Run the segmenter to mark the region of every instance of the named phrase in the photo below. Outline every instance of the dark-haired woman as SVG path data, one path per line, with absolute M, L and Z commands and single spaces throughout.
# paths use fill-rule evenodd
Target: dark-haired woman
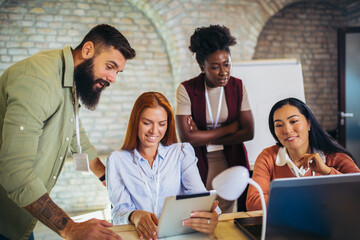
M 225 26 L 211 25 L 208 27 L 197 28 L 191 37 L 189 49 L 196 55 L 196 59 L 201 71 L 200 75 L 187 81 L 182 82 L 177 89 L 177 94 L 176 123 L 181 141 L 185 142 L 189 142 L 194 146 L 198 162 L 198 166 L 202 180 L 208 190 L 212 189 L 211 183 L 213 178 L 221 172 L 229 167 L 237 165 L 241 165 L 249 168 L 246 151 L 243 142 L 252 139 L 254 134 L 254 123 L 248 99 L 247 92 L 242 80 L 235 78 L 230 75 L 231 66 L 230 47 L 236 44 L 236 40 L 230 33 L 229 29 Z M 233 201 L 227 201 L 220 199 L 219 205 L 223 212 L 232 212 L 233 208 Z
M 324 175 L 360 172 L 359 168 L 355 164 L 350 153 L 340 145 L 331 140 L 329 136 L 321 127 L 313 114 L 305 103 L 295 98 L 287 98 L 276 103 L 272 108 L 269 115 L 269 128 L 277 144 L 262 151 L 256 160 L 252 177 L 261 187 L 264 193 L 266 202 L 267 202 L 269 193 L 270 181 L 277 178 L 298 177 Z M 254 187 L 250 186 L 248 192 L 246 206 L 249 211 L 261 209 L 261 203 L 259 193 Z

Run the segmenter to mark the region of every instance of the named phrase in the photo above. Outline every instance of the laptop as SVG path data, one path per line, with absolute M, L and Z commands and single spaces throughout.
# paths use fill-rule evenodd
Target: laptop
M 266 234 L 265 239 L 356 239 L 360 238 L 360 174 L 359 173 L 349 174 L 296 178 L 286 178 L 273 180 L 270 185 L 270 189 L 267 210 Z M 235 219 L 234 222 L 250 239 L 260 239 L 261 231 L 257 235 L 252 234 L 247 228 L 255 228 L 255 225 L 261 229 L 261 217 L 251 217 L 246 220 L 241 218 Z

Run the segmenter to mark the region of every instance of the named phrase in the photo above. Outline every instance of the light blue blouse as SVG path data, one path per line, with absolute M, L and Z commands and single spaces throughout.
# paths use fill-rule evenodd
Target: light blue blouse
M 157 193 L 157 176 L 160 176 L 159 181 L 158 202 L 157 200 L 158 209 L 156 214 L 159 219 L 163 206 L 166 197 L 181 194 L 189 194 L 203 192 L 207 191 L 200 177 L 197 165 L 197 159 L 193 147 L 188 143 L 176 143 L 169 146 L 164 146 L 159 143 L 158 152 L 151 169 L 148 161 L 143 158 L 136 149 L 132 151 L 125 150 L 112 152 L 108 157 L 106 163 L 106 179 L 109 198 L 112 205 L 112 219 L 114 225 L 128 224 L 128 218 L 131 212 L 135 210 L 141 210 L 153 212 L 154 206 L 152 201 L 156 199 Z

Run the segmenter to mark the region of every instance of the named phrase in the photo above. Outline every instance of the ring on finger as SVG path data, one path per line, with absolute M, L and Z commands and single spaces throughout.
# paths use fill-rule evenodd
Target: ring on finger
M 210 225 L 210 219 L 208 219 L 207 222 L 208 225 Z

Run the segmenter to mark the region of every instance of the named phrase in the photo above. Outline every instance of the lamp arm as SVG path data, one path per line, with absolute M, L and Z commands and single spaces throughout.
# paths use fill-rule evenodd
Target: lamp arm
M 258 183 L 257 183 L 253 180 L 250 177 L 248 180 L 249 184 L 253 185 L 258 191 L 260 196 L 262 207 L 263 212 L 262 225 L 262 229 L 261 240 L 264 240 L 265 238 L 266 224 L 267 212 L 265 200 L 263 192 L 261 188 Z

